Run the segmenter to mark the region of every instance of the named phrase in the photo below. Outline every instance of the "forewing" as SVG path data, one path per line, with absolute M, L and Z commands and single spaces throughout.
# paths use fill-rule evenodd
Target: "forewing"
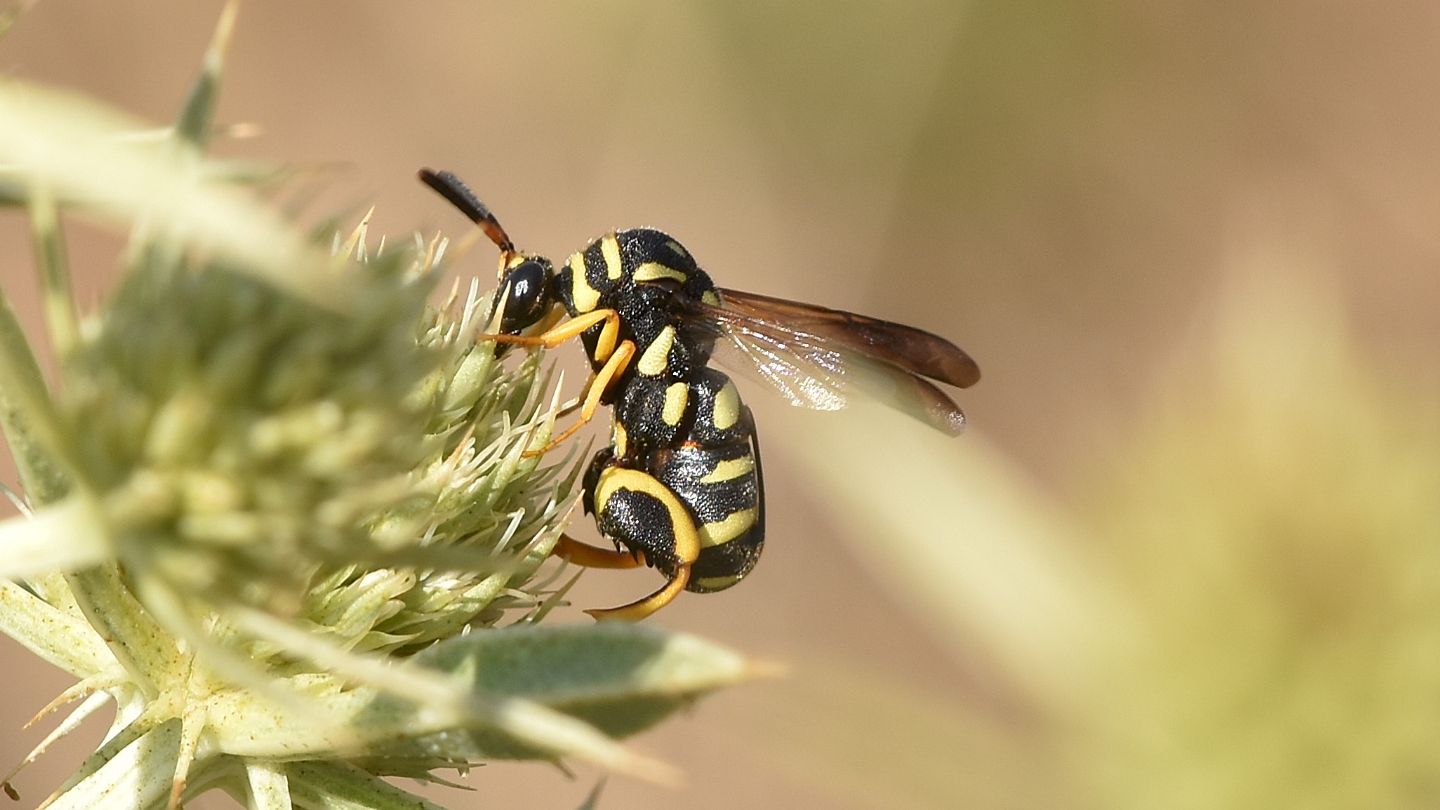
M 958 434 L 964 427 L 964 414 L 945 393 L 910 369 L 889 362 L 879 353 L 857 351 L 855 338 L 840 339 L 812 331 L 814 316 L 793 320 L 781 320 L 779 316 L 760 317 L 756 312 L 728 306 L 729 302 L 719 307 L 697 304 L 697 319 L 712 326 L 718 339 L 716 356 L 725 364 L 755 373 L 794 405 L 819 410 L 843 409 L 857 393 L 874 398 L 911 415 L 950 435 Z M 808 305 L 795 304 L 808 311 Z
M 980 371 L 975 361 L 955 344 L 937 335 L 906 325 L 830 308 L 736 290 L 721 289 L 723 308 L 752 320 L 784 325 L 790 331 L 807 335 L 817 341 L 886 363 L 907 372 L 959 387 L 969 387 L 980 379 Z
M 774 389 L 792 405 L 817 410 L 839 410 L 848 404 L 847 389 L 852 387 L 844 378 L 845 362 L 838 351 L 804 343 L 785 333 L 765 329 L 764 325 L 712 311 L 712 321 L 718 328 L 717 358 L 725 365 L 743 372 L 750 372 Z

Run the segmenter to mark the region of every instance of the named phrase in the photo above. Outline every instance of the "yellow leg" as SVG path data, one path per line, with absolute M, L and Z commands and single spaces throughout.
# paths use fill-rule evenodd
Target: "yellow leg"
M 619 315 L 614 309 L 600 309 L 564 321 L 541 334 L 532 336 L 496 334 L 481 334 L 476 337 L 477 341 L 486 341 L 516 345 L 553 348 L 570 339 L 578 336 L 598 323 L 605 323 L 596 349 L 597 359 L 606 359 L 618 340 L 619 328 Z
M 639 621 L 649 616 L 670 603 L 683 591 L 689 580 L 690 572 L 690 564 L 685 564 L 677 570 L 674 577 L 665 585 L 654 593 L 642 599 L 620 607 L 605 609 L 593 609 L 584 611 L 598 621 Z
M 597 324 L 603 324 L 594 352 L 594 359 L 605 363 L 589 384 L 581 412 L 580 420 L 555 436 L 544 447 L 522 453 L 525 458 L 539 456 L 558 446 L 575 433 L 593 418 L 599 407 L 599 402 L 614 379 L 623 374 L 636 350 L 633 341 L 619 341 L 620 322 L 618 313 L 612 309 L 599 309 L 565 321 L 538 335 L 532 336 L 480 334 L 476 340 L 515 345 L 553 348 L 570 339 L 580 335 Z
M 643 554 L 633 554 L 621 551 L 600 548 L 575 540 L 567 535 L 562 535 L 551 553 L 570 563 L 584 567 L 614 569 L 623 569 L 639 567 L 645 564 Z
M 605 490 L 626 489 L 645 493 L 665 507 L 672 528 L 674 540 L 674 554 L 677 564 L 675 572 L 667 583 L 649 596 L 623 606 L 607 609 L 594 609 L 585 611 L 597 620 L 614 620 L 637 621 L 647 617 L 670 603 L 684 590 L 690 579 L 691 566 L 699 556 L 701 545 L 699 531 L 685 507 L 674 493 L 652 477 L 640 471 L 621 468 L 611 468 L 602 476 L 597 488 L 597 501 L 602 509 L 608 500 Z
M 577 421 L 560 433 L 556 435 L 543 447 L 523 452 L 521 457 L 533 457 L 541 455 L 558 446 L 575 433 L 591 420 L 599 409 L 600 401 L 610 384 L 627 370 L 636 348 L 632 341 L 626 340 L 619 345 L 592 379 L 588 387 L 586 396 Z

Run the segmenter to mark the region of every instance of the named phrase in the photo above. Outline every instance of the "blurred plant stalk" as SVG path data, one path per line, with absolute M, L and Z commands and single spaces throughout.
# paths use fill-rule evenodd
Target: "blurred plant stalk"
M 919 732 L 894 729 L 894 738 L 951 739 L 958 758 L 948 782 L 964 807 L 1014 807 L 1018 797 L 1044 795 L 1043 806 L 1114 808 L 1432 808 L 1440 791 L 1440 552 L 1440 392 L 1419 388 L 1397 359 L 1367 356 L 1352 338 L 1338 296 L 1312 273 L 1272 256 L 1237 269 L 1212 332 L 1161 377 L 1141 414 L 1100 453 L 1075 461 L 1073 503 L 1042 492 L 973 433 L 952 444 L 940 442 L 878 412 L 860 417 L 883 426 L 879 437 L 831 421 L 805 448 L 809 469 L 837 505 L 885 503 L 888 510 L 849 509 L 838 520 L 854 525 L 855 549 L 961 660 L 990 669 L 1029 713 L 1027 720 L 951 695 Z M 872 458 L 881 440 L 887 454 L 917 460 L 902 470 L 879 464 L 833 465 L 833 458 Z M 898 766 L 870 768 L 882 784 L 924 782 Z M 878 730 L 894 719 L 856 720 Z

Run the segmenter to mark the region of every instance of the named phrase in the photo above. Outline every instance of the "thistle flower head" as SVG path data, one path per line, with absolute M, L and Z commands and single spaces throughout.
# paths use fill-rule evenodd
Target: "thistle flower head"
M 364 523 L 406 493 L 407 478 L 426 450 L 423 411 L 429 404 L 412 395 L 419 380 L 435 367 L 435 353 L 416 343 L 414 331 L 427 285 L 368 268 L 354 268 L 355 305 L 346 313 L 329 311 L 219 266 L 175 267 L 147 250 L 102 314 L 92 336 L 82 341 L 65 362 L 63 413 L 75 430 L 75 472 L 102 497 L 117 556 L 134 570 L 158 572 L 184 591 L 268 604 L 287 591 L 293 595 L 325 563 L 353 559 L 371 545 Z
M 445 240 L 369 251 L 364 226 L 329 252 L 226 180 L 233 174 L 201 157 L 231 6 L 177 128 L 157 141 L 131 139 L 139 124 L 88 102 L 23 83 L 0 84 L 0 195 L 28 207 L 38 245 L 52 342 L 60 351 L 61 384 L 49 391 L 9 306 L 0 295 L 0 425 L 19 466 L 28 512 L 0 526 L 0 630 L 80 680 L 63 698 L 86 698 L 58 735 L 111 699 L 119 709 L 107 739 L 51 800 L 54 808 L 147 808 L 220 788 L 260 806 L 430 806 L 380 780 L 389 774 L 418 776 L 488 758 L 571 756 L 658 779 L 670 772 L 615 742 L 749 671 L 733 653 L 652 627 L 534 627 L 564 593 L 542 567 L 576 500 L 579 461 L 573 454 L 527 459 L 523 451 L 546 440 L 561 398 L 536 354 L 507 368 L 482 335 L 499 318 L 475 284 L 437 308 L 427 306 Z M 132 238 L 119 288 L 82 327 L 74 312 L 56 214 L 66 205 L 130 227 Z

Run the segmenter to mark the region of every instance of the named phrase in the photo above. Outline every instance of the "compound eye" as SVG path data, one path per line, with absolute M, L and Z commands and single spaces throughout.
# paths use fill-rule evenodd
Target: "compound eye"
M 512 333 L 523 330 L 541 319 L 548 308 L 547 291 L 550 269 L 547 263 L 534 259 L 528 259 L 507 270 L 501 285 L 508 288 L 501 331 Z

